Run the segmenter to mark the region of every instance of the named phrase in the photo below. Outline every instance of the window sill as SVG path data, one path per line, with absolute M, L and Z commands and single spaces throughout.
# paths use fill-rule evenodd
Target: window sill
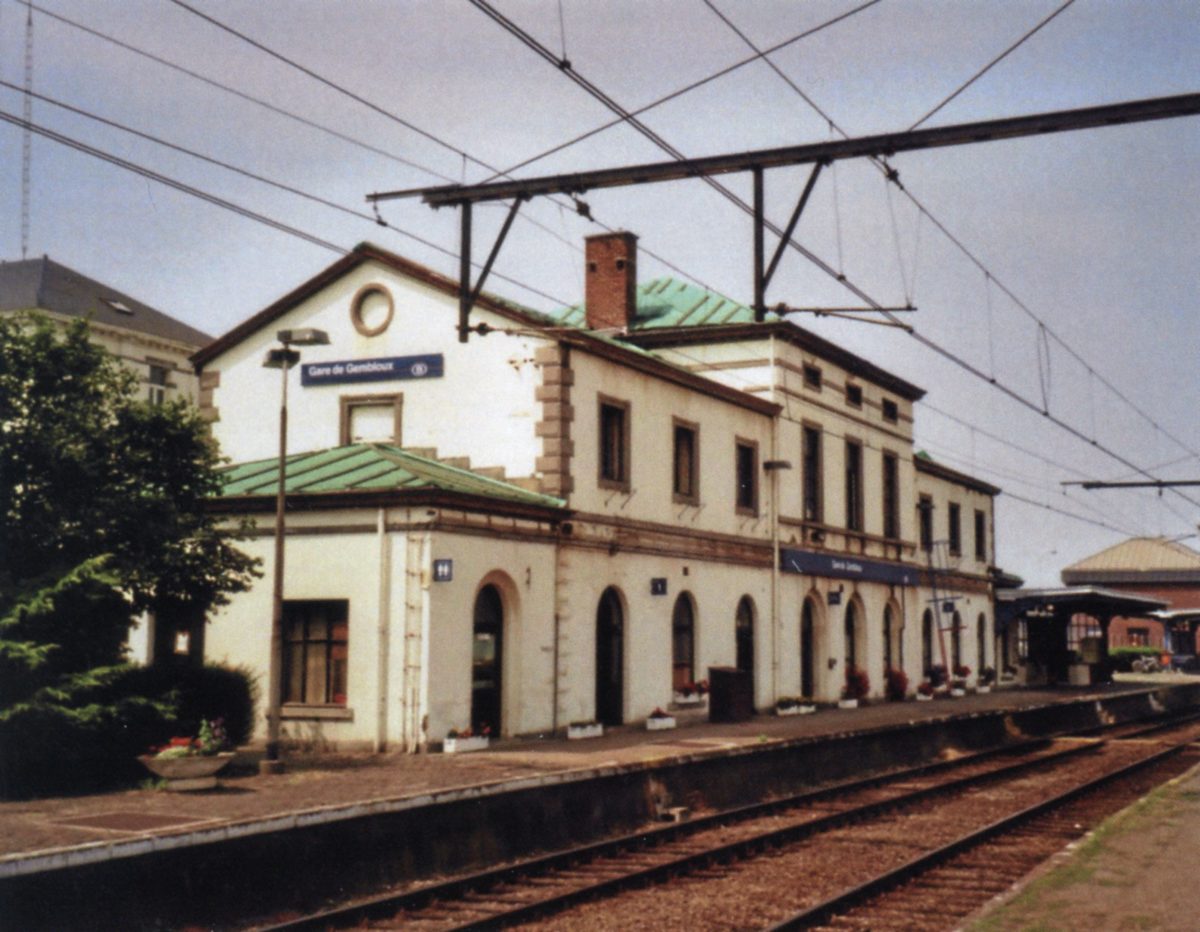
M 338 705 L 316 705 L 292 703 L 284 705 L 281 710 L 281 719 L 287 720 L 353 721 L 354 713 L 352 708 Z

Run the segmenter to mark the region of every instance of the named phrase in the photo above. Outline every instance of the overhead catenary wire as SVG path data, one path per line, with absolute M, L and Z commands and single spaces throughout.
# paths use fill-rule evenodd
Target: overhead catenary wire
M 966 81 L 909 127 L 909 131 L 915 130 L 959 96 L 993 68 L 1026 42 L 1074 3 L 1076 0 L 1065 0 L 1065 2 L 976 72 Z
M 1089 363 L 1024 303 L 969 249 L 904 185 L 900 184 L 895 172 L 884 159 L 872 158 L 871 162 L 891 180 L 910 199 L 921 215 L 925 217 L 997 287 L 1044 330 L 1047 349 L 1051 338 L 1078 362 L 1091 368 Z M 909 335 L 972 374 L 995 386 L 1023 405 L 1041 414 L 1076 437 L 1144 475 L 1148 473 L 1116 454 L 1098 441 L 1094 434 L 1090 437 L 1024 398 L 1001 383 L 995 373 L 994 355 L 991 362 L 992 374 L 986 375 L 964 359 L 958 358 L 916 330 L 912 330 Z M 766 56 L 765 60 L 773 71 L 842 136 L 849 139 L 849 134 L 822 108 L 790 79 L 770 58 Z M 1098 376 L 1100 380 L 1114 395 L 1158 430 L 1160 425 L 1106 378 Z M 703 1 L 751 49 L 758 51 L 757 45 L 708 0 Z M 1164 434 L 1183 449 L 1200 457 L 1200 453 L 1174 435 L 1164 430 Z M 1199 508 L 1200 502 L 1175 490 L 1179 496 Z M 990 309 L 990 291 L 988 295 Z
M 0 121 L 9 123 L 67 147 L 204 201 L 342 256 L 349 254 L 350 250 L 333 242 L 187 183 L 35 123 L 31 123 L 16 115 L 0 110 Z M 287 186 L 277 186 L 332 208 L 348 212 L 375 225 L 379 222 L 371 215 L 355 211 Z M 384 224 L 389 228 L 430 248 L 452 257 L 456 254 L 433 242 L 403 229 Z M 555 302 L 562 303 L 562 299 L 531 287 L 517 280 L 496 273 L 497 277 Z M 222 166 L 269 184 L 278 184 L 227 165 Z M 216 161 L 165 142 L 160 143 L 209 161 Z

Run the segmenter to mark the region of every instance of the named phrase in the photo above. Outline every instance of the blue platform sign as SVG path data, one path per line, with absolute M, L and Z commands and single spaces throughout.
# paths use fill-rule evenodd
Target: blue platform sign
M 918 572 L 916 568 L 893 563 L 883 562 L 845 555 L 826 554 L 783 547 L 780 552 L 780 567 L 783 572 L 834 578 L 856 579 L 908 586 L 915 586 L 918 581 Z
M 308 363 L 303 365 L 301 371 L 301 384 L 305 386 L 413 379 L 440 378 L 445 373 L 442 353 L 421 355 Z

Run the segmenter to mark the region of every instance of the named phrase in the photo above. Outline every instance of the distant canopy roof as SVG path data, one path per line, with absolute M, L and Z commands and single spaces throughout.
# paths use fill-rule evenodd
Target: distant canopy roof
M 1167 601 L 1146 596 L 1125 593 L 1093 586 L 1077 586 L 1053 589 L 1030 589 L 998 590 L 996 594 L 997 610 L 1007 621 L 1033 613 L 1050 613 L 1057 617 L 1084 614 L 1099 618 L 1118 616 L 1129 617 L 1155 617 L 1154 613 L 1167 607 Z
M 1082 584 L 1144 583 L 1151 582 L 1200 583 L 1200 553 L 1176 541 L 1155 537 L 1137 537 L 1128 539 L 1088 557 L 1062 570 L 1062 579 L 1067 585 Z

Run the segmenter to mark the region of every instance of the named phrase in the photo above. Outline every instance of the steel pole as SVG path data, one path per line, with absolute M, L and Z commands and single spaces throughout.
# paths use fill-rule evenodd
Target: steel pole
M 285 342 L 281 376 L 282 382 L 279 427 L 278 479 L 274 537 L 274 569 L 269 670 L 268 733 L 265 759 L 259 767 L 262 773 L 280 773 L 284 769 L 280 754 L 280 742 L 282 695 L 283 609 L 286 460 L 288 415 L 287 410 L 288 362 L 287 355 L 288 347 Z

